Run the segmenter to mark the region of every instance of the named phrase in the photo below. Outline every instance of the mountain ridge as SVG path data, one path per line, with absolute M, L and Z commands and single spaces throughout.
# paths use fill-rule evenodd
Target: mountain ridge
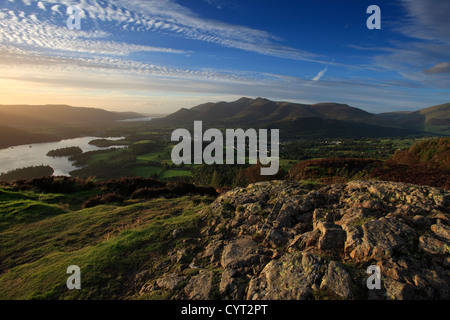
M 189 109 L 183 108 L 159 120 L 160 122 L 181 125 L 191 124 L 197 120 L 203 121 L 206 125 L 252 127 L 284 129 L 286 131 L 293 131 L 296 127 L 300 136 L 353 136 L 357 137 L 366 136 L 397 136 L 427 132 L 432 128 L 430 132 L 439 133 L 442 129 L 447 130 L 450 125 L 450 121 L 441 119 L 450 119 L 450 103 L 426 108 L 413 112 L 396 112 L 377 114 L 370 113 L 361 109 L 341 103 L 325 102 L 313 104 L 303 104 L 284 101 L 273 101 L 263 98 L 252 99 L 244 97 L 235 101 L 229 102 L 222 101 L 216 103 L 208 102 Z M 316 123 L 314 127 L 308 126 L 311 122 Z M 305 124 L 308 130 L 301 130 Z

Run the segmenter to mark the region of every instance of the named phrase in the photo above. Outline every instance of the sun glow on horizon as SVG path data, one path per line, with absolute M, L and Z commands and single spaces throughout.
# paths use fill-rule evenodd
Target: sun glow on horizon
M 270 0 L 216 7 L 205 1 L 148 0 L 110 1 L 88 0 L 81 2 L 80 30 L 68 30 L 67 0 L 30 1 L 26 0 L 9 0 L 0 7 L 0 104 L 64 104 L 89 107 L 99 107 L 110 110 L 165 114 L 206 102 L 231 101 L 243 96 L 309 103 L 329 101 L 345 103 L 373 113 L 403 110 L 414 110 L 450 101 L 450 75 L 446 52 L 450 52 L 449 22 L 434 14 L 433 5 L 450 6 L 434 0 L 418 6 L 415 0 L 405 0 L 398 4 L 382 4 L 383 29 L 368 30 L 365 23 L 367 6 L 363 3 L 338 3 L 328 0 L 306 4 L 291 2 L 287 5 L 274 6 Z M 319 23 L 321 17 L 328 14 L 328 10 L 333 13 L 325 23 Z M 399 16 L 407 21 L 398 28 Z M 250 17 L 243 12 L 253 12 Z M 270 22 L 265 18 L 270 13 Z

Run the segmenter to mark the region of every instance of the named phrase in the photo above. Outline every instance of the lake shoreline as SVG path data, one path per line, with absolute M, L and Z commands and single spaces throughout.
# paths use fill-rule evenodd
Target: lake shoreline
M 2 147 L 0 147 L 0 151 L 11 149 L 13 149 L 17 147 L 28 146 L 32 146 L 36 144 L 57 143 L 61 142 L 62 141 L 75 139 L 79 139 L 87 137 L 95 137 L 95 139 L 108 139 L 116 138 L 118 137 L 102 136 L 79 135 L 73 135 L 75 136 L 70 136 L 62 138 L 57 138 L 40 141 L 35 141 L 27 143 L 16 144 Z M 125 138 L 123 136 L 119 138 Z
M 75 146 L 79 147 L 84 152 L 100 150 L 105 150 L 113 148 L 122 148 L 126 146 L 122 145 L 112 145 L 108 147 L 99 147 L 88 143 L 97 139 L 104 139 L 112 141 L 117 141 L 126 138 L 122 136 L 115 137 L 81 136 L 83 137 L 64 139 L 58 141 L 29 144 L 25 144 L 4 149 L 0 149 L 0 172 L 4 173 L 10 171 L 27 167 L 44 165 L 48 165 L 54 169 L 54 176 L 70 176 L 70 172 L 79 168 L 67 157 L 51 157 L 47 156 L 49 151 Z

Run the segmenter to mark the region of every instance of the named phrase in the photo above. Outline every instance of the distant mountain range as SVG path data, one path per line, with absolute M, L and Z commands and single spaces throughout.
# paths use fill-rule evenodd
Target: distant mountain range
M 278 128 L 286 135 L 293 136 L 316 137 L 347 137 L 400 136 L 423 132 L 450 134 L 450 103 L 432 107 L 413 112 L 395 112 L 379 114 L 373 114 L 344 104 L 332 103 L 322 103 L 310 105 L 285 102 L 277 102 L 262 98 L 252 99 L 246 97 L 233 102 L 205 103 L 189 109 L 184 108 L 158 121 L 174 125 L 190 125 L 196 120 L 201 120 L 207 126 L 253 127 L 258 128 Z
M 435 106 L 412 112 L 394 112 L 374 114 L 344 104 L 332 103 L 322 103 L 309 105 L 287 102 L 277 102 L 262 98 L 253 99 L 243 98 L 233 102 L 205 103 L 189 109 L 184 108 L 163 118 L 153 119 L 152 125 L 160 123 L 174 127 L 190 127 L 196 119 L 204 122 L 205 127 L 254 128 L 280 129 L 282 137 L 289 138 L 315 137 L 346 138 L 402 136 L 427 133 L 450 135 L 450 103 Z M 147 116 L 133 112 L 113 112 L 95 108 L 74 107 L 66 105 L 0 105 L 0 148 L 23 144 L 56 141 L 63 139 L 76 137 L 82 134 L 96 134 L 104 127 L 113 125 L 116 121 L 137 118 L 143 118 Z
M 0 105 L 0 148 L 4 148 L 17 145 L 44 142 L 57 141 L 61 139 L 80 136 L 80 134 L 88 134 L 100 128 L 104 125 L 112 124 L 116 121 L 134 118 L 141 118 L 145 116 L 132 112 L 112 112 L 96 108 L 73 107 L 65 105 Z M 93 128 L 88 132 L 79 130 L 83 127 L 84 128 L 88 127 Z
M 138 113 L 130 112 L 112 112 L 97 108 L 74 107 L 66 105 L 0 105 L 0 126 L 10 126 L 16 128 L 32 127 L 67 126 L 65 125 L 95 124 L 104 123 L 133 118 L 139 118 L 144 117 Z

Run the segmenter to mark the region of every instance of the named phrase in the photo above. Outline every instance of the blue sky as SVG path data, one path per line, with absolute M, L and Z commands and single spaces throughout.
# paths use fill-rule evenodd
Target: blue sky
M 0 104 L 69 104 L 79 106 L 100 107 L 112 110 L 167 113 L 209 101 L 230 101 L 245 96 L 306 103 L 331 102 L 345 103 L 374 113 L 398 110 L 413 110 L 450 101 L 450 1 L 434 0 L 409 0 L 387 1 L 373 0 L 279 1 L 259 0 L 111 0 L 0 0 Z M 381 7 L 381 30 L 370 30 L 366 27 L 367 9 L 371 4 Z M 69 5 L 77 5 L 81 10 L 81 30 L 67 29 Z

